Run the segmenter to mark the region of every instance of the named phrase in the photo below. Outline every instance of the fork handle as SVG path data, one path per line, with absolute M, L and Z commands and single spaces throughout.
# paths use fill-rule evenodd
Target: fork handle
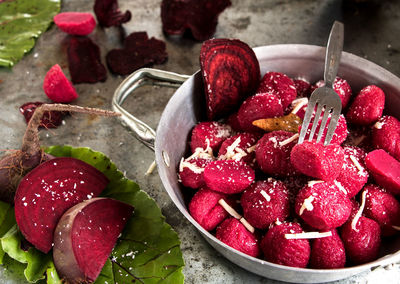
M 328 41 L 327 46 L 325 61 L 324 80 L 326 86 L 332 88 L 335 79 L 337 74 L 341 55 L 343 49 L 344 33 L 344 26 L 342 22 L 335 21 L 331 29 Z

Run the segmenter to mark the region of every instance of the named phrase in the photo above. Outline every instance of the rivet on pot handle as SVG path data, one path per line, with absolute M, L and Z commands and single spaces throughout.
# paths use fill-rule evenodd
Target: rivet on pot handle
M 114 93 L 112 101 L 112 109 L 117 112 L 121 113 L 120 119 L 123 126 L 127 128 L 130 133 L 131 133 L 140 141 L 145 145 L 154 151 L 154 146 L 156 134 L 154 130 L 142 121 L 138 119 L 122 107 L 122 105 L 126 98 L 130 95 L 137 89 L 145 85 L 161 86 L 173 88 L 179 88 L 190 76 L 156 69 L 146 68 L 142 68 L 129 75 L 119 86 Z

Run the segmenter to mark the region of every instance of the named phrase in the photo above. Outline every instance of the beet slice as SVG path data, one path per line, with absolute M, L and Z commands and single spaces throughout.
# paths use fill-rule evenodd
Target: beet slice
M 61 277 L 69 283 L 93 282 L 98 277 L 120 234 L 133 212 L 133 207 L 128 204 L 108 198 L 94 198 L 80 203 L 71 208 L 63 214 L 55 230 L 54 237 L 54 244 L 53 257 L 56 268 Z
M 90 38 L 86 37 L 71 36 L 69 40 L 67 53 L 68 55 L 68 59 L 69 69 L 71 77 L 71 81 L 75 84 L 82 83 L 95 83 L 100 81 L 102 82 L 107 79 L 107 71 L 105 67 L 101 62 L 100 55 L 100 49 Z
M 54 111 L 46 111 L 43 115 L 43 116 L 40 122 L 40 127 L 47 128 L 55 128 L 59 126 L 62 122 L 63 119 L 66 114 L 66 112 Z M 25 118 L 27 124 L 30 120 L 37 107 L 45 103 L 41 102 L 28 102 L 24 104 L 18 109 Z
M 201 48 L 200 55 L 200 62 L 205 90 L 208 120 L 212 120 L 217 117 L 221 117 L 226 114 L 232 111 L 249 95 L 253 94 L 258 85 L 260 78 L 260 66 L 253 50 L 245 43 L 239 40 L 221 39 L 212 39 L 204 42 Z
M 15 195 L 15 215 L 17 223 L 22 233 L 29 242 L 33 244 L 36 248 L 46 253 L 51 249 L 53 240 L 53 233 L 59 219 L 67 209 L 84 200 L 96 196 L 105 188 L 108 183 L 108 179 L 99 171 L 90 165 L 78 159 L 77 158 L 56 158 L 43 163 L 36 167 L 21 180 Z
M 76 35 L 82 35 L 82 36 L 90 34 L 96 26 L 96 22 L 92 14 L 88 13 L 78 12 L 65 12 L 57 14 L 53 19 L 58 28 L 65 32 L 69 34 Z
M 197 40 L 202 41 L 209 39 L 215 32 L 218 21 L 219 14 L 223 12 L 223 10 L 231 5 L 230 0 L 191 0 L 187 1 L 177 0 L 163 0 L 161 4 L 161 18 L 164 32 L 169 35 L 183 35 L 186 30 L 190 29 L 194 38 Z
M 131 18 L 131 13 L 128 9 L 124 14 L 119 9 L 117 0 L 96 0 L 94 6 L 94 10 L 95 14 L 100 26 L 105 27 L 120 26 L 124 23 L 128 22 Z
M 164 42 L 153 37 L 149 39 L 146 32 L 134 32 L 127 36 L 124 41 L 124 45 L 123 49 L 114 49 L 108 52 L 106 56 L 107 64 L 111 72 L 121 75 L 127 75 L 142 67 L 164 63 L 168 57 L 166 50 L 166 46 Z

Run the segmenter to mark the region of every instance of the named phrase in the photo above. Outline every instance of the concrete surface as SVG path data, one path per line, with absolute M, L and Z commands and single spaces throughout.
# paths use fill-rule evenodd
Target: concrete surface
M 382 66 L 400 77 L 400 1 L 375 1 L 380 4 L 369 8 L 352 6 L 339 0 L 316 1 L 308 0 L 231 0 L 233 5 L 221 14 L 215 37 L 239 38 L 253 47 L 257 46 L 284 43 L 302 43 L 318 45 L 325 45 L 332 22 L 337 19 L 345 23 L 345 39 L 344 50 L 366 58 Z M 155 199 L 170 223 L 179 234 L 182 242 L 182 249 L 186 264 L 184 271 L 187 283 L 280 283 L 251 274 L 226 260 L 211 248 L 177 210 L 162 187 L 156 171 L 150 176 L 144 175 L 154 156 L 152 152 L 128 134 L 116 119 L 93 118 L 82 115 L 74 115 L 65 119 L 65 124 L 55 130 L 41 132 L 42 145 L 67 144 L 75 146 L 87 146 L 107 154 L 129 178 L 135 180 Z M 19 62 L 12 70 L 0 69 L 0 149 L 14 149 L 20 146 L 25 127 L 25 123 L 18 110 L 19 106 L 28 101 L 46 101 L 46 97 L 42 90 L 42 84 L 45 73 L 53 65 L 58 62 L 69 77 L 64 42 L 65 34 L 53 26 L 39 38 L 34 49 Z M 154 67 L 190 75 L 199 69 L 198 57 L 201 44 L 190 39 L 168 39 L 162 34 L 160 15 L 160 0 L 119 0 L 121 11 L 128 9 L 132 12 L 132 20 L 123 26 L 127 33 L 135 31 L 147 31 L 149 35 L 166 41 L 169 58 L 166 64 Z M 137 97 L 128 99 L 127 108 L 155 128 L 165 104 L 174 91 L 157 88 L 149 88 L 138 93 Z M 109 109 L 113 92 L 124 78 L 110 75 L 105 83 L 75 85 L 80 97 L 75 104 Z M 399 264 L 386 269 L 377 269 L 336 283 L 400 283 L 400 273 Z M 103 59 L 107 51 L 118 45 L 118 31 L 112 28 L 104 30 L 98 28 L 89 36 L 101 47 Z M 65 0 L 62 4 L 62 11 L 92 12 L 93 1 L 81 0 Z M 7 283 L 3 278 L 0 283 Z

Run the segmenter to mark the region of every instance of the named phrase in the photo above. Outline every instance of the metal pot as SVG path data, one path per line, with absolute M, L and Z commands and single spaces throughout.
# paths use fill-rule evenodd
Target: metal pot
M 177 169 L 181 158 L 187 153 L 188 145 L 188 138 L 191 130 L 196 123 L 205 119 L 204 95 L 202 78 L 200 72 L 187 76 L 154 69 L 141 69 L 127 77 L 116 90 L 112 102 L 114 110 L 122 113 L 121 121 L 139 140 L 155 151 L 158 172 L 164 186 L 170 197 L 180 211 L 201 233 L 208 242 L 219 252 L 231 261 L 249 271 L 265 277 L 286 282 L 307 283 L 325 282 L 337 280 L 352 276 L 363 271 L 390 264 L 400 260 L 400 238 L 384 243 L 380 258 L 370 263 L 341 269 L 313 269 L 288 267 L 272 263 L 246 255 L 224 244 L 204 229 L 191 217 L 185 204 L 177 174 Z M 291 77 L 301 76 L 309 81 L 314 82 L 322 78 L 325 54 L 325 48 L 317 46 L 289 44 L 258 47 L 254 49 L 260 64 L 262 75 L 269 71 L 275 71 L 284 73 Z M 400 105 L 400 79 L 381 67 L 367 60 L 343 51 L 338 75 L 348 81 L 354 91 L 358 91 L 363 87 L 370 84 L 375 84 L 382 88 L 386 95 L 386 113 L 400 117 L 399 111 Z M 144 123 L 137 119 L 123 108 L 122 104 L 126 97 L 139 87 L 147 84 L 175 87 L 179 87 L 169 101 L 162 115 L 156 132 Z

